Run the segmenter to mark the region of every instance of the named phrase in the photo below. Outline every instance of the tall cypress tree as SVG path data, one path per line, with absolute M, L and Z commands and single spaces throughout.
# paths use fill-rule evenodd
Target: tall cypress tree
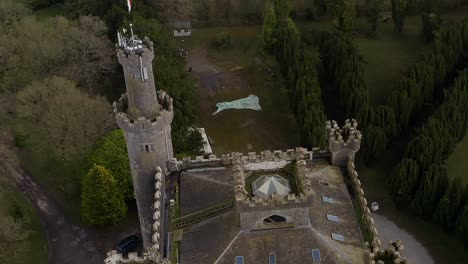
M 451 230 L 455 227 L 457 214 L 460 212 L 463 193 L 463 186 L 460 178 L 458 177 L 451 181 L 446 190 L 444 195 L 437 205 L 434 215 L 434 220 L 446 228 Z
M 110 224 L 114 224 L 122 220 L 127 212 L 127 208 L 122 194 L 118 189 L 116 181 L 105 167 L 98 165 L 94 165 L 83 179 L 82 196 L 82 216 L 84 220 L 90 224 L 100 226 Z

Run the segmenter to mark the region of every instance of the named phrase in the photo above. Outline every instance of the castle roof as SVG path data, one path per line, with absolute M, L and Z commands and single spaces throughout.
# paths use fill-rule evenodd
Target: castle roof
M 236 256 L 243 256 L 245 263 L 267 263 L 270 254 L 274 254 L 278 263 L 313 263 L 313 252 L 320 255 L 322 264 L 343 263 L 364 263 L 365 250 L 357 221 L 348 191 L 339 167 L 332 166 L 327 162 L 309 161 L 306 165 L 306 175 L 309 180 L 313 191 L 312 198 L 299 203 L 295 201 L 286 205 L 276 206 L 264 205 L 257 203 L 252 207 L 248 206 L 247 211 L 241 211 L 241 218 L 248 217 L 240 221 L 250 221 L 248 214 L 253 215 L 252 221 L 271 219 L 274 215 L 283 216 L 288 219 L 305 216 L 307 222 L 302 225 L 277 225 L 284 228 L 266 229 L 259 227 L 251 231 L 239 229 L 239 214 L 232 211 L 191 226 L 184 230 L 184 235 L 181 244 L 181 263 L 195 260 L 199 263 L 235 263 Z M 201 209 L 212 206 L 227 199 L 232 199 L 235 183 L 231 180 L 235 170 L 234 166 L 229 165 L 221 168 L 202 168 L 183 172 L 181 176 L 181 190 L 181 205 L 182 215 L 189 214 Z M 259 181 L 269 187 L 282 182 L 271 173 Z M 323 197 L 332 199 L 332 203 L 324 201 Z M 244 167 L 250 167 L 251 163 L 245 163 Z

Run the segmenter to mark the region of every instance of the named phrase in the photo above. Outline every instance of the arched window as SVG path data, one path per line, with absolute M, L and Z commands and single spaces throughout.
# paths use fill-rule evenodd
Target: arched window
M 286 222 L 286 218 L 282 216 L 276 215 L 272 215 L 264 219 L 263 223 L 266 224 L 284 223 Z

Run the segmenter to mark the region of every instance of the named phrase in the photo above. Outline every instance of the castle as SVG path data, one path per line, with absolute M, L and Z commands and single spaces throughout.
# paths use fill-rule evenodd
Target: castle
M 126 92 L 113 106 L 118 125 L 125 133 L 144 249 L 143 254 L 130 253 L 125 257 L 115 251 L 109 251 L 105 264 L 132 263 L 170 263 L 169 258 L 178 263 L 298 263 L 384 263 L 383 259 L 396 263 L 406 263 L 400 256 L 403 246 L 400 241 L 391 242 L 389 249 L 383 250 L 353 162 L 361 143 L 362 137 L 355 120 L 347 120 L 341 129 L 335 121 L 325 123 L 324 131 L 328 139 L 328 148 L 323 150 L 316 148 L 310 150 L 299 148 L 282 151 L 251 152 L 246 155 L 239 153 L 231 153 L 219 157 L 212 155 L 180 160 L 174 158 L 171 139 L 171 124 L 174 113 L 172 98 L 163 91 L 156 91 L 152 67 L 152 61 L 154 57 L 153 44 L 149 39 L 125 38 L 120 35 L 116 54 L 125 74 Z M 166 185 L 169 181 L 168 175 L 179 175 L 179 183 L 174 202 Z M 174 210 L 178 206 L 183 217 L 175 217 Z M 356 215 L 352 200 L 357 208 L 361 215 Z M 363 225 L 359 224 L 357 217 L 361 218 Z

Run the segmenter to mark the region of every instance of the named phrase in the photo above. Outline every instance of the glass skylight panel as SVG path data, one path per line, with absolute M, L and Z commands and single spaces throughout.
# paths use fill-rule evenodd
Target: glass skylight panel
M 339 234 L 331 233 L 332 239 L 339 241 L 345 242 L 344 241 L 344 236 Z
M 329 203 L 334 203 L 332 198 L 324 196 L 321 196 L 323 201 Z
M 339 220 L 338 216 L 328 214 L 326 215 L 328 220 L 336 222 L 339 222 Z
M 276 257 L 274 253 L 270 253 L 269 256 L 269 264 L 276 264 Z
M 320 250 L 318 249 L 313 249 L 312 252 L 313 263 L 320 263 L 321 261 Z
M 235 261 L 236 259 L 236 264 L 244 264 L 244 257 L 242 256 L 236 256 Z

